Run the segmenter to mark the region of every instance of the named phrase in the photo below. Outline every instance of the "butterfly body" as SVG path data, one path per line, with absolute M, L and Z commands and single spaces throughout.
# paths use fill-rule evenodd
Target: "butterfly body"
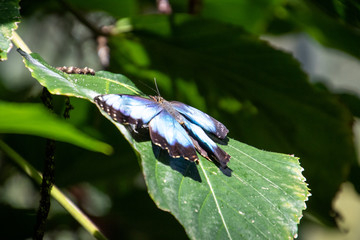
M 175 119 L 178 123 L 183 124 L 184 122 L 183 116 L 177 111 L 172 107 L 171 103 L 167 101 L 163 98 L 159 96 L 150 96 L 151 98 L 162 106 L 164 110 L 168 112 L 171 116 L 175 118 Z
M 230 156 L 212 141 L 208 134 L 212 134 L 221 139 L 225 138 L 228 132 L 227 128 L 221 123 L 215 119 L 197 109 L 180 102 L 172 101 L 167 101 L 163 98 L 159 96 L 150 96 L 151 99 L 145 98 L 139 96 L 115 94 L 98 95 L 94 99 L 98 106 L 105 111 L 116 121 L 123 124 L 131 124 L 136 126 L 137 128 L 145 126 L 149 127 L 150 136 L 153 143 L 168 151 L 169 155 L 174 158 L 182 157 L 190 161 L 197 162 L 199 161 L 196 150 L 207 159 L 219 162 L 222 167 L 226 167 L 229 160 Z

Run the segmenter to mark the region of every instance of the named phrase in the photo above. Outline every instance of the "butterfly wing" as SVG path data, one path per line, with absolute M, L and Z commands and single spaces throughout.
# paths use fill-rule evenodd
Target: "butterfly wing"
M 108 113 L 114 120 L 123 124 L 136 124 L 137 126 L 141 126 L 148 123 L 153 118 L 162 110 L 162 107 L 156 102 L 150 99 L 145 98 L 137 96 L 130 95 L 112 94 L 107 94 L 105 95 L 100 95 L 95 97 L 94 100 L 98 106 Z
M 199 153 L 203 156 L 209 159 L 213 159 L 214 158 L 219 162 L 222 167 L 226 167 L 228 162 L 229 162 L 230 156 L 229 154 L 228 154 L 223 150 L 207 135 L 201 127 L 197 125 L 192 123 L 186 119 L 185 118 L 184 125 L 184 126 L 189 133 L 191 137 L 193 137 L 196 141 L 195 146 Z
M 171 106 L 185 117 L 183 126 L 166 110 L 164 110 L 162 104 L 153 100 L 137 96 L 116 94 L 97 95 L 94 99 L 97 105 L 109 114 L 114 120 L 123 124 L 133 124 L 140 126 L 147 124 L 149 125 L 150 135 L 153 143 L 168 151 L 170 156 L 174 158 L 183 157 L 188 160 L 198 162 L 198 158 L 195 148 L 205 157 L 210 159 L 207 153 L 208 151 L 211 157 L 215 158 L 222 166 L 226 166 L 230 158 L 230 156 L 220 148 L 207 136 L 203 129 L 214 134 L 221 139 L 225 138 L 228 132 L 227 128 L 221 123 L 203 112 L 185 104 L 178 102 L 171 102 Z
M 150 121 L 149 125 L 150 135 L 153 143 L 159 146 L 164 149 L 167 149 L 171 157 L 176 158 L 183 157 L 188 160 L 198 162 L 197 154 L 191 139 L 183 127 L 178 123 L 174 117 L 173 117 L 166 110 L 162 111 Z
M 195 108 L 180 102 L 174 101 L 171 102 L 172 107 L 182 114 L 183 115 L 193 123 L 197 124 L 199 126 L 208 132 L 209 132 L 221 139 L 224 139 L 229 131 L 222 123 L 213 118 L 207 114 Z

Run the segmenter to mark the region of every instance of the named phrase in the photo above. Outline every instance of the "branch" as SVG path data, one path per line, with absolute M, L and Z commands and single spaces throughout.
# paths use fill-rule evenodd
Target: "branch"
M 60 3 L 75 16 L 78 20 L 92 31 L 95 35 L 96 36 L 105 36 L 109 35 L 109 33 L 96 26 L 82 15 L 80 12 L 73 8 L 72 8 L 70 4 L 69 4 L 64 0 L 59 0 Z

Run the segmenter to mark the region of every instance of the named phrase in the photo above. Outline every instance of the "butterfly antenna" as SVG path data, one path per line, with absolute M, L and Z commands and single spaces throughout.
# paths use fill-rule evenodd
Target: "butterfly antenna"
M 157 93 L 160 98 L 160 95 L 161 97 L 160 92 L 157 85 L 156 79 L 154 76 L 154 82 L 156 87 Z
M 153 88 L 144 82 L 138 79 L 137 78 L 137 82 L 150 89 L 156 93 L 158 92 Z

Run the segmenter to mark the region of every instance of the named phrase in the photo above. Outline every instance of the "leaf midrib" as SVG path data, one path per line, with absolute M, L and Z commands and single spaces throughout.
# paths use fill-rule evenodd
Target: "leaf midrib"
M 222 221 L 228 236 L 230 240 L 232 240 L 231 234 L 230 233 L 226 222 L 223 215 L 216 197 L 215 192 L 213 189 L 212 185 L 206 171 L 205 170 L 200 160 L 199 165 L 200 167 L 203 172 L 204 175 L 207 183 L 210 189 L 212 195 L 214 199 L 216 206 L 217 209 Z

